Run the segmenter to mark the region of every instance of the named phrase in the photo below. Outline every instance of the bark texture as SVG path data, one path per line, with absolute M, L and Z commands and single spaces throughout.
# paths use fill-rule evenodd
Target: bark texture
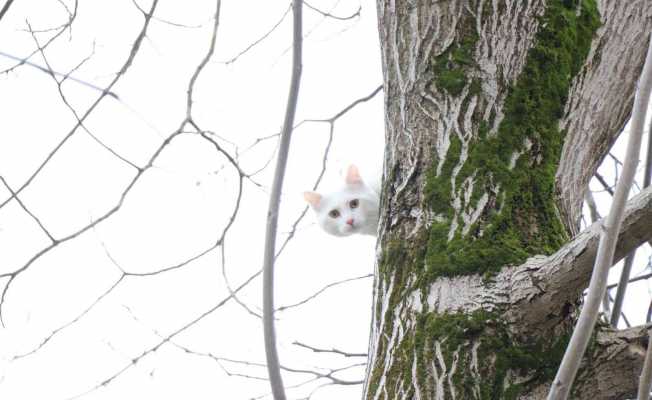
M 384 73 L 386 116 L 386 150 L 373 325 L 365 393 L 366 399 L 430 399 L 543 398 L 562 355 L 582 291 L 589 279 L 599 223 L 576 237 L 582 199 L 587 183 L 629 116 L 652 22 L 652 1 L 538 0 L 484 0 L 416 1 L 378 0 L 378 13 Z M 644 349 L 644 332 L 615 333 L 599 330 L 588 357 L 573 398 L 619 398 L 636 390 L 636 377 Z M 630 202 L 619 254 L 651 238 L 652 193 L 648 190 Z M 612 389 L 597 391 L 590 383 L 600 381 Z M 621 374 L 612 373 L 615 365 L 628 365 Z

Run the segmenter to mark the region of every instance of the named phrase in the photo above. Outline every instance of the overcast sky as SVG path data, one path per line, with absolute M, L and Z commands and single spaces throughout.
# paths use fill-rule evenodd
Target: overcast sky
M 260 279 L 254 279 L 238 296 L 241 302 L 229 301 L 153 352 L 151 347 L 219 303 L 260 269 L 267 198 L 276 140 L 283 119 L 290 69 L 291 16 L 288 1 L 223 0 L 215 52 L 195 86 L 193 118 L 239 165 L 252 179 L 244 179 L 240 203 L 237 171 L 210 142 L 193 133 L 177 135 L 119 202 L 137 171 L 131 164 L 142 167 L 185 118 L 188 81 L 209 46 L 216 1 L 160 1 L 134 64 L 112 89 L 120 101 L 106 95 L 80 128 L 76 129 L 19 196 L 24 206 L 39 219 L 45 230 L 15 200 L 0 208 L 0 274 L 30 265 L 11 282 L 1 309 L 4 325 L 0 330 L 0 398 L 5 399 L 104 399 L 140 398 L 247 399 L 268 394 L 265 369 L 250 363 L 264 363 L 260 314 Z M 321 232 L 308 212 L 277 262 L 276 306 L 288 306 L 319 295 L 301 305 L 276 314 L 281 363 L 286 367 L 328 373 L 330 369 L 351 367 L 333 376 L 352 381 L 363 379 L 365 358 L 316 353 L 293 344 L 296 340 L 314 347 L 366 353 L 371 311 L 371 278 L 361 278 L 318 292 L 331 283 L 372 274 L 375 251 L 375 237 L 334 238 Z M 311 4 L 335 16 L 352 18 L 327 18 L 312 9 L 304 8 L 304 66 L 297 120 L 329 119 L 356 100 L 370 95 L 382 83 L 375 4 L 366 0 L 316 0 Z M 0 82 L 0 174 L 14 191 L 21 187 L 76 125 L 76 116 L 62 100 L 60 93 L 80 117 L 102 93 L 70 79 L 61 85 L 61 93 L 52 77 L 37 68 L 0 56 Z M 143 16 L 131 0 L 79 1 L 74 23 L 45 48 L 45 59 L 38 51 L 29 61 L 75 77 L 98 87 L 106 87 L 122 67 L 143 24 Z M 366 181 L 380 178 L 384 132 L 382 92 L 336 119 L 322 188 L 329 190 L 341 184 L 340 171 L 351 163 L 358 164 Z M 23 59 L 57 35 L 76 5 L 72 0 L 16 0 L 0 23 L 0 51 Z M 320 173 L 331 125 L 323 122 L 305 122 L 295 129 L 282 201 L 279 245 L 305 207 L 301 193 L 312 188 Z M 633 285 L 629 299 L 630 321 L 642 323 L 649 298 L 648 283 Z M 359 399 L 362 385 L 331 385 L 316 390 L 311 399 Z M 119 211 L 76 237 L 53 247 L 48 236 L 63 239 L 99 219 L 119 203 Z M 329 379 L 320 379 L 287 391 L 291 399 L 304 398 Z M 284 373 L 285 383 L 290 387 L 314 379 L 312 373 Z M 189 260 L 209 249 L 213 250 L 173 271 L 145 276 L 123 276 L 123 271 L 136 274 L 155 272 Z M 650 251 L 641 252 L 634 273 L 642 271 Z M 607 179 L 613 179 L 613 165 L 609 159 L 601 170 Z M 603 215 L 607 212 L 608 194 L 597 193 Z M 9 189 L 0 184 L 0 203 L 9 198 Z M 222 247 L 214 245 L 228 226 Z M 151 1 L 138 0 L 139 7 L 149 9 Z M 104 386 L 100 384 L 126 369 Z

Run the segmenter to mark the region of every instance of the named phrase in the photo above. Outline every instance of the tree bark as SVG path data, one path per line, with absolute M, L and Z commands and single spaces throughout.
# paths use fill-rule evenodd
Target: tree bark
M 385 88 L 386 144 L 380 232 L 374 295 L 375 305 L 365 392 L 365 399 L 426 399 L 545 398 L 573 325 L 582 291 L 588 281 L 600 222 L 578 235 L 582 198 L 589 180 L 629 117 L 652 23 L 652 1 L 538 0 L 397 1 L 378 0 L 378 12 Z M 634 394 L 647 339 L 644 330 L 617 332 L 599 326 L 577 381 L 573 398 L 612 399 Z M 648 190 L 630 201 L 618 255 L 652 238 L 652 191 Z

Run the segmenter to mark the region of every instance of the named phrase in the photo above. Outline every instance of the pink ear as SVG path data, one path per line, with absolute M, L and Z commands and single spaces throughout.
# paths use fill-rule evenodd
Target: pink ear
M 363 183 L 358 170 L 358 169 L 355 165 L 351 164 L 348 168 L 345 180 L 346 183 L 350 185 L 355 185 Z
M 304 192 L 303 194 L 304 198 L 312 207 L 316 209 L 320 207 L 319 206 L 322 196 L 319 194 L 315 192 Z

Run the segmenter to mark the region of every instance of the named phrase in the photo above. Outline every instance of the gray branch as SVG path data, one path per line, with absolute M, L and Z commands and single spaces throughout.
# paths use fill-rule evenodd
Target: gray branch
M 601 301 L 606 289 L 608 273 L 612 263 L 626 200 L 634 178 L 642 136 L 647 106 L 652 88 L 652 47 L 648 46 L 646 59 L 639 83 L 639 89 L 636 97 L 625 162 L 622 171 L 622 175 L 617 185 L 610 212 L 602 226 L 602 232 L 588 293 L 572 336 L 548 396 L 548 400 L 566 399 L 569 393 L 596 322 Z
M 280 199 L 281 192 L 297 104 L 302 67 L 302 1 L 296 0 L 293 3 L 293 51 L 292 74 L 289 94 L 279 148 L 268 210 L 264 248 L 263 273 L 263 317 L 264 339 L 268 373 L 273 394 L 275 400 L 285 400 L 286 398 L 280 370 L 280 366 L 276 344 L 274 321 L 274 271 L 275 247 Z

